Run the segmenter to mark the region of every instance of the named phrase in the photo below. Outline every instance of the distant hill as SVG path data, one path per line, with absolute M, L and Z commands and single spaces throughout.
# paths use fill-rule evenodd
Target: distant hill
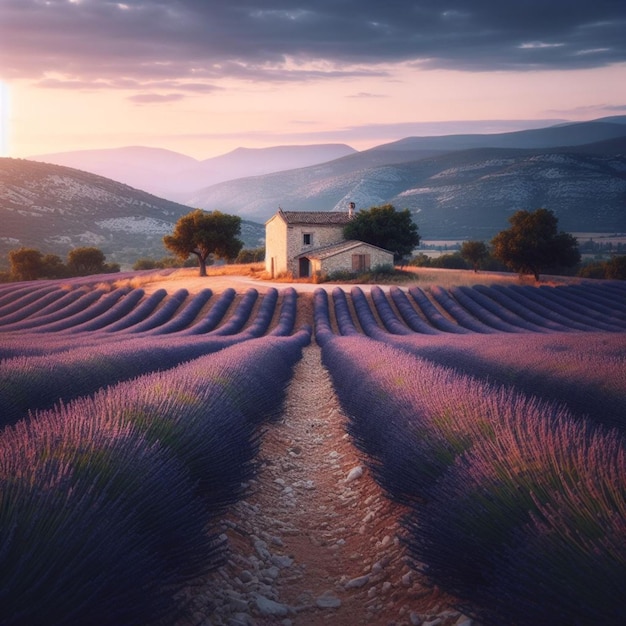
M 313 145 L 279 146 L 257 149 L 239 148 L 226 154 L 200 161 L 173 151 L 146 147 L 128 147 L 113 149 L 87 150 L 31 156 L 29 160 L 67 166 L 97 174 L 166 198 L 179 201 L 193 191 L 217 183 L 242 177 L 266 174 L 283 170 L 304 167 L 333 160 L 357 151 L 344 144 L 317 144 Z
M 398 208 L 410 208 L 424 238 L 467 237 L 488 238 L 508 226 L 507 217 L 516 210 L 544 207 L 553 210 L 559 217 L 559 227 L 569 230 L 596 232 L 626 232 L 626 125 L 621 122 L 592 122 L 498 135 L 475 135 L 406 139 L 315 166 L 218 184 L 186 197 L 187 204 L 206 208 L 216 206 L 255 221 L 266 221 L 280 207 L 291 210 L 344 210 L 351 200 L 360 208 L 391 202 Z M 486 146 L 466 148 L 482 141 Z M 591 137 L 596 140 L 592 143 L 579 143 Z M 551 140 L 561 142 L 550 147 Z
M 175 222 L 183 215 L 191 211 L 190 207 L 163 199 L 112 180 L 72 168 L 18 159 L 0 158 L 0 256 L 5 256 L 9 250 L 23 246 L 34 247 L 45 253 L 53 253 L 65 258 L 71 248 L 79 246 L 97 246 L 104 252 L 108 262 L 116 262 L 130 267 L 139 257 L 159 258 L 168 254 L 162 244 L 162 236 L 172 232 Z M 264 244 L 264 227 L 247 221 L 242 224 L 242 238 L 247 247 L 257 247 Z
M 406 138 L 361 152 L 340 144 L 316 146 L 281 146 L 259 150 L 242 149 L 202 162 L 171 151 L 148 148 L 131 148 L 66 154 L 63 158 L 80 160 L 80 169 L 28 160 L 0 159 L 0 256 L 24 244 L 64 256 L 71 247 L 93 245 L 100 247 L 111 261 L 128 266 L 143 255 L 158 258 L 166 253 L 160 238 L 171 231 L 178 218 L 194 207 L 228 212 L 243 217 L 242 238 L 247 248 L 263 245 L 264 223 L 280 207 L 290 210 L 346 210 L 349 202 L 355 201 L 358 209 L 386 203 L 411 210 L 423 238 L 475 238 L 486 240 L 508 226 L 507 218 L 518 209 L 548 208 L 557 214 L 560 228 L 573 232 L 626 232 L 626 115 L 587 122 L 502 134 Z M 103 167 L 120 177 L 124 175 L 153 179 L 155 174 L 187 191 L 175 202 L 84 170 L 88 167 Z M 230 177 L 242 169 L 256 175 L 219 182 L 196 191 L 197 178 Z M 281 171 L 259 174 L 270 163 Z M 322 162 L 317 161 L 337 152 L 344 155 Z M 316 162 L 312 165 L 295 167 L 308 159 Z

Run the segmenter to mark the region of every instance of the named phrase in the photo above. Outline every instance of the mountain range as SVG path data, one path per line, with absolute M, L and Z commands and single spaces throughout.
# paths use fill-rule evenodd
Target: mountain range
M 409 208 L 424 238 L 490 238 L 508 225 L 507 216 L 519 209 L 548 208 L 556 213 L 561 228 L 573 231 L 606 232 L 626 232 L 626 116 L 606 120 L 494 135 L 466 135 L 408 138 L 318 165 L 256 177 L 247 177 L 214 185 L 181 199 L 183 203 L 204 208 L 218 207 L 227 212 L 234 212 L 251 220 L 265 221 L 280 207 L 290 210 L 345 210 L 351 201 L 360 209 L 389 202 L 399 209 Z
M 281 146 L 257 150 L 241 149 L 202 162 L 168 150 L 137 147 L 44 155 L 35 159 L 0 159 L 0 255 L 23 244 L 62 255 L 76 245 L 98 245 L 109 260 L 130 266 L 140 256 L 163 257 L 162 235 L 171 232 L 177 219 L 193 206 L 236 214 L 243 218 L 242 238 L 247 248 L 263 245 L 264 223 L 279 207 L 289 210 L 346 210 L 349 202 L 356 202 L 357 209 L 387 203 L 410 209 L 424 239 L 471 238 L 486 240 L 508 226 L 507 218 L 518 209 L 548 208 L 557 214 L 560 228 L 572 232 L 626 232 L 626 115 L 510 133 L 411 137 L 358 152 L 340 143 L 311 146 Z M 165 191 L 155 193 L 157 184 Z
M 189 156 L 165 149 L 136 146 L 113 149 L 87 150 L 31 156 L 29 160 L 50 163 L 88 171 L 174 201 L 183 199 L 193 191 L 221 182 L 235 179 L 243 176 L 262 175 L 288 169 L 299 168 L 333 160 L 357 152 L 346 144 L 315 144 L 295 146 L 278 146 L 257 149 L 239 148 L 226 154 L 200 161 Z

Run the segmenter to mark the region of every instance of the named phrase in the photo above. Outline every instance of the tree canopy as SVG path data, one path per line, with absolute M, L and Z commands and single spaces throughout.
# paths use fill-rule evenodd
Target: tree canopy
M 22 281 L 34 280 L 41 277 L 43 266 L 43 258 L 41 252 L 37 249 L 23 247 L 9 252 L 8 256 L 10 263 L 10 272 L 13 279 Z
M 100 273 L 105 273 L 107 270 L 104 253 L 99 249 L 95 247 L 79 247 L 69 251 L 67 258 L 67 265 L 72 275 L 88 275 Z
M 409 208 L 398 212 L 392 204 L 387 204 L 380 206 L 374 206 L 365 210 L 360 210 L 348 224 L 343 228 L 344 238 L 362 241 L 393 252 L 395 262 L 400 262 L 405 258 L 410 256 L 415 248 L 419 245 L 420 237 L 417 225 L 413 221 Z
M 218 211 L 207 212 L 200 209 L 197 209 L 179 218 L 172 235 L 167 235 L 163 238 L 164 246 L 182 260 L 187 259 L 190 254 L 196 255 L 199 263 L 200 276 L 206 276 L 206 266 L 209 255 L 213 255 L 221 259 L 235 259 L 243 246 L 243 242 L 236 237 L 240 234 L 241 218 L 237 216 L 225 214 Z
M 116 263 L 109 264 L 105 263 L 105 255 L 100 249 L 93 247 L 82 247 L 69 250 L 66 265 L 57 254 L 42 254 L 38 249 L 23 247 L 9 252 L 10 270 L 10 275 L 13 280 L 24 280 L 49 279 L 105 273 L 119 272 L 120 268 Z
M 482 241 L 469 240 L 462 243 L 460 250 L 460 256 L 473 268 L 474 272 L 477 272 L 480 266 L 489 256 L 489 251 L 487 245 Z
M 558 219 L 551 211 L 541 208 L 532 212 L 521 210 L 514 213 L 509 220 L 511 227 L 497 234 L 492 240 L 492 255 L 514 271 L 521 274 L 528 273 L 533 274 L 537 282 L 541 272 L 547 269 L 561 267 L 570 267 L 575 265 L 581 260 L 576 238 L 568 233 L 557 231 Z

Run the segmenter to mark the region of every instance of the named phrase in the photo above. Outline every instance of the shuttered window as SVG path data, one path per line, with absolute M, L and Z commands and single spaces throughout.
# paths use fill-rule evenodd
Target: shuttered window
M 369 254 L 352 254 L 352 271 L 356 272 L 360 272 L 365 271 L 370 269 L 371 257 Z

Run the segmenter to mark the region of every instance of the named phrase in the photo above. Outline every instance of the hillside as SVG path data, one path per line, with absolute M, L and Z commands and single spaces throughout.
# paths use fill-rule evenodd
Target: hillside
M 508 225 L 507 219 L 515 210 L 544 207 L 557 213 L 560 228 L 571 232 L 626 233 L 626 115 L 589 122 L 492 135 L 455 135 L 435 137 L 410 137 L 358 153 L 341 143 L 316 146 L 280 146 L 259 150 L 242 149 L 201 162 L 171 151 L 143 148 L 91 151 L 56 156 L 82 165 L 77 169 L 26 160 L 0 159 L 0 257 L 23 244 L 63 256 L 74 246 L 95 245 L 104 251 L 108 260 L 127 267 L 142 256 L 157 258 L 166 254 L 160 239 L 191 206 L 241 215 L 244 246 L 254 248 L 264 244 L 264 223 L 280 207 L 290 210 L 344 210 L 352 200 L 360 209 L 386 203 L 410 209 L 424 239 L 473 238 L 487 240 Z M 178 203 L 82 170 L 101 167 L 118 177 L 147 181 L 159 178 L 161 186 L 178 186 Z M 239 171 L 255 172 L 254 176 L 225 181 L 194 192 L 198 174 L 205 179 L 233 176 Z M 282 170 L 261 175 L 264 167 Z M 315 165 L 298 166 L 313 160 Z
M 9 250 L 24 246 L 37 248 L 45 253 L 54 253 L 64 258 L 70 248 L 81 246 L 96 246 L 103 250 L 109 262 L 131 265 L 139 258 L 147 256 L 159 259 L 167 253 L 162 244 L 162 236 L 172 232 L 175 222 L 183 215 L 191 211 L 190 207 L 163 199 L 106 178 L 75 169 L 25 160 L 2 158 L 0 162 L 0 219 L 2 226 L 0 237 L 0 256 L 5 257 Z M 242 236 L 247 247 L 256 247 L 262 244 L 263 229 L 259 225 L 243 223 Z
M 311 145 L 277 146 L 259 149 L 239 148 L 226 154 L 204 160 L 200 160 L 169 150 L 137 146 L 112 149 L 85 150 L 32 156 L 30 160 L 72 167 L 100 175 L 175 201 L 182 201 L 192 191 L 225 181 L 248 176 L 261 175 L 293 168 L 304 167 L 333 160 L 357 151 L 344 144 L 320 144 Z
M 489 147 L 447 152 L 420 150 L 420 158 L 413 159 L 415 152 L 409 149 L 400 160 L 399 151 L 375 149 L 323 165 L 234 181 L 213 186 L 189 197 L 188 203 L 201 207 L 220 206 L 252 220 L 263 221 L 269 218 L 279 206 L 291 210 L 343 210 L 351 200 L 362 208 L 389 202 L 397 207 L 411 210 L 423 236 L 429 238 L 468 237 L 486 239 L 508 226 L 507 217 L 518 209 L 548 208 L 558 215 L 561 227 L 567 230 L 597 232 L 626 232 L 626 134 L 624 126 L 616 125 L 625 135 L 589 144 L 549 148 L 505 148 Z

